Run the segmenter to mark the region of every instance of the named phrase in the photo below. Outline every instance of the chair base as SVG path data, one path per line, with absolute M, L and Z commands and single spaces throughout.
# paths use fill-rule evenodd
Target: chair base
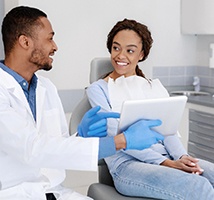
M 94 183 L 89 187 L 87 196 L 88 196 L 94 199 L 95 200 L 152 200 L 152 198 L 142 197 L 131 197 L 125 196 L 121 194 L 118 193 L 115 189 L 115 188 L 104 184 L 98 183 Z

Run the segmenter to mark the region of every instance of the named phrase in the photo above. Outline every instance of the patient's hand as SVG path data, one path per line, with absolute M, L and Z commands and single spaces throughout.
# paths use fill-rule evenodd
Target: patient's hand
M 191 157 L 192 156 L 183 155 L 181 158 L 175 161 L 174 160 L 170 160 L 168 159 L 161 163 L 161 165 L 171 167 L 173 168 L 182 170 L 186 172 L 197 174 L 202 174 L 204 170 L 200 168 L 199 164 L 198 163 L 198 159 Z

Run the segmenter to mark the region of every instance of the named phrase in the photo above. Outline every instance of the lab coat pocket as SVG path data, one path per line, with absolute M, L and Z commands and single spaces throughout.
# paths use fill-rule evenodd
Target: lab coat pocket
M 23 183 L 21 184 L 7 189 L 1 190 L 0 191 L 0 199 L 3 200 L 30 200 L 34 199 L 39 200 L 43 200 L 47 199 L 45 197 L 44 185 L 36 183 Z
M 55 108 L 53 109 L 44 111 L 43 118 L 44 123 L 42 124 L 46 125 L 46 131 L 48 135 L 53 137 L 61 135 L 60 117 L 59 110 Z
M 39 183 L 29 182 L 25 182 L 20 185 L 20 189 L 22 190 L 25 197 L 30 200 L 34 199 L 41 200 L 46 200 L 45 191 L 45 187 L 47 187 L 47 183 Z
M 15 200 L 20 200 L 24 199 L 23 196 L 23 192 L 19 190 L 21 189 L 19 187 L 21 186 L 16 186 L 11 188 L 0 190 L 0 199 Z

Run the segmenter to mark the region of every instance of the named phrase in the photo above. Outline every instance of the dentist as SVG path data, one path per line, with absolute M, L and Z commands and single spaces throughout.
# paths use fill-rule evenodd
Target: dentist
M 145 141 L 144 135 L 137 132 L 135 126 L 140 126 L 139 122 L 132 126 L 132 131 L 127 130 L 125 135 L 122 133 L 114 137 L 105 137 L 107 133 L 106 118 L 118 118 L 120 114 L 114 113 L 98 113 L 99 107 L 89 110 L 84 116 L 79 126 L 78 131 L 79 136 L 69 136 L 67 124 L 62 106 L 55 86 L 48 79 L 35 74 L 37 70 L 50 70 L 52 67 L 52 57 L 57 49 L 57 47 L 53 39 L 54 32 L 46 14 L 38 9 L 24 6 L 20 6 L 12 9 L 4 18 L 2 26 L 2 33 L 5 55 L 5 59 L 0 62 L 0 200 L 52 200 L 56 199 L 65 200 L 82 200 L 90 199 L 71 190 L 63 187 L 61 185 L 65 178 L 65 169 L 84 170 L 96 170 L 98 159 L 114 154 L 119 149 L 129 149 L 133 148 L 140 149 L 157 142 L 162 137 L 158 134 Z

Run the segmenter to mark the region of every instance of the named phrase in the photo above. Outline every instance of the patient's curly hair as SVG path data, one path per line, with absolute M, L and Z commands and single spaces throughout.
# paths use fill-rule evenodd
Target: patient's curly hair
M 124 30 L 131 30 L 137 33 L 140 38 L 141 38 L 142 44 L 142 51 L 144 52 L 144 56 L 139 62 L 146 60 L 150 51 L 151 47 L 152 47 L 153 39 L 152 39 L 150 31 L 149 31 L 147 26 L 138 22 L 134 20 L 126 19 L 126 18 L 122 21 L 117 22 L 115 26 L 112 28 L 107 37 L 107 47 L 109 52 L 111 53 L 111 51 L 113 40 L 116 34 L 121 31 Z M 136 67 L 136 74 L 145 78 L 145 76 L 141 70 L 140 71 L 138 64 Z

